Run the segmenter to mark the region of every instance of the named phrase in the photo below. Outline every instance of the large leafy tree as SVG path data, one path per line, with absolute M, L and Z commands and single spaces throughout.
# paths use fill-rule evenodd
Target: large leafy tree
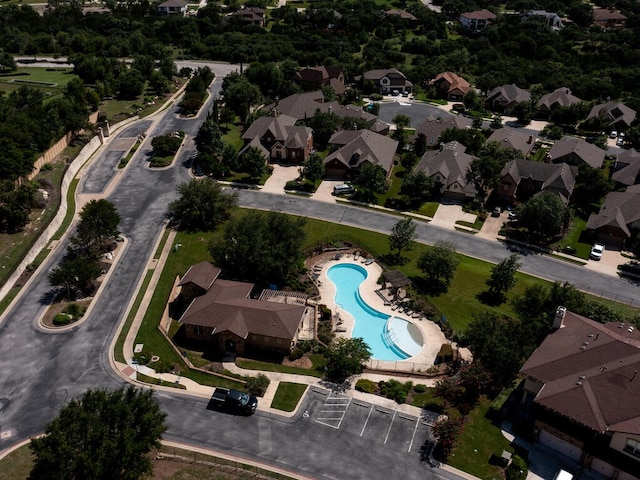
M 371 358 L 371 352 L 369 347 L 362 338 L 340 338 L 333 342 L 326 351 L 325 356 L 327 359 L 327 377 L 332 381 L 340 383 L 346 380 L 351 376 L 362 372 L 363 364 Z
M 172 224 L 181 230 L 192 231 L 212 231 L 222 222 L 228 219 L 232 208 L 237 205 L 237 194 L 227 194 L 216 181 L 208 178 L 202 179 L 193 179 L 188 182 L 180 184 L 177 188 L 178 198 L 170 203 L 168 213 L 171 219 Z
M 243 120 L 248 116 L 251 106 L 259 104 L 262 100 L 262 95 L 258 87 L 250 82 L 245 75 L 240 74 L 236 72 L 232 72 L 224 78 L 222 87 L 223 89 L 225 106 L 229 108 Z
M 396 259 L 400 261 L 402 257 L 402 252 L 411 250 L 413 247 L 417 237 L 416 230 L 417 225 L 413 221 L 411 218 L 407 217 L 400 220 L 393 226 L 392 231 L 388 238 L 389 246 L 392 251 L 397 250 Z
M 302 176 L 312 182 L 320 181 L 323 178 L 325 171 L 324 163 L 322 157 L 316 154 L 313 154 L 304 162 L 302 172 Z
M 47 425 L 44 436 L 32 440 L 31 449 L 36 457 L 29 480 L 74 480 L 78 479 L 111 480 L 115 479 L 135 480 L 152 473 L 151 450 L 160 446 L 160 439 L 166 428 L 164 422 L 166 415 L 152 396 L 153 390 L 142 390 L 129 386 L 110 392 L 103 390 L 91 390 L 63 407 L 56 418 Z
M 85 205 L 80 213 L 80 221 L 76 229 L 76 235 L 72 238 L 72 242 L 82 248 L 90 256 L 95 257 L 100 253 L 107 242 L 116 238 L 120 233 L 118 228 L 121 218 L 114 204 L 104 199 L 92 200 Z
M 504 148 L 497 142 L 490 142 L 480 149 L 479 156 L 472 161 L 467 174 L 467 178 L 474 183 L 479 192 L 480 197 L 484 198 L 488 190 L 496 185 L 500 173 L 507 162 L 516 159 L 522 158 L 523 154 L 519 150 L 512 148 Z
M 554 236 L 561 232 L 567 225 L 571 217 L 571 211 L 562 201 L 558 194 L 551 192 L 545 192 L 539 195 L 536 195 L 519 207 L 519 213 L 518 217 L 520 226 L 527 228 L 534 239 L 539 239 L 544 240 Z
M 486 282 L 488 289 L 487 293 L 491 303 L 499 304 L 504 302 L 505 297 L 505 293 L 514 287 L 516 282 L 515 275 L 521 265 L 518 254 L 512 254 L 493 267 L 490 276 Z
M 75 299 L 78 294 L 86 295 L 90 295 L 94 292 L 95 286 L 95 281 L 101 274 L 101 268 L 96 259 L 85 255 L 73 255 L 67 258 L 51 270 L 48 277 L 51 285 L 61 287 L 61 294 L 69 300 Z
M 573 193 L 571 199 L 571 204 L 574 209 L 586 218 L 591 213 L 597 210 L 603 196 L 613 189 L 613 182 L 603 170 L 594 168 L 582 163 L 579 167 L 578 175 Z
M 422 171 L 406 173 L 402 180 L 402 184 L 400 193 L 405 196 L 409 205 L 413 208 L 418 208 L 429 199 L 433 192 L 434 186 L 434 182 L 433 178 L 428 176 Z
M 247 174 L 253 180 L 259 180 L 261 176 L 267 172 L 267 159 L 259 149 L 255 147 L 249 147 L 238 157 L 236 167 L 242 172 Z
M 418 268 L 422 271 L 425 276 L 426 286 L 433 294 L 438 294 L 446 292 L 455 274 L 459 261 L 456 251 L 455 245 L 450 242 L 438 242 L 431 248 L 426 249 L 418 260 Z
M 375 194 L 380 194 L 386 192 L 388 185 L 386 174 L 384 170 L 381 166 L 368 163 L 364 163 L 358 170 L 353 181 L 359 188 L 358 191 L 358 196 L 363 200 L 370 203 L 375 200 Z
M 300 217 L 291 217 L 278 212 L 262 212 L 251 210 L 241 216 L 233 218 L 227 223 L 222 237 L 213 239 L 208 249 L 216 263 L 229 275 L 236 279 L 257 282 L 263 284 L 272 283 L 277 284 L 285 281 L 299 271 L 302 261 L 302 248 L 305 237 L 305 220 Z

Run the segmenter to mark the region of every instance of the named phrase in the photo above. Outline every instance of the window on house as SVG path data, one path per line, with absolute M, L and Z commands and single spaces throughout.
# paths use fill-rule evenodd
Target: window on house
M 203 328 L 201 326 L 197 325 L 194 328 L 194 334 L 197 335 L 202 335 L 203 333 Z
M 252 340 L 257 340 L 257 335 L 252 335 Z
M 267 343 L 269 342 L 270 338 L 265 336 L 264 338 L 264 342 Z
M 623 450 L 626 452 L 638 457 L 640 457 L 640 440 L 628 439 L 627 440 L 626 444 Z
M 281 344 L 281 339 L 277 339 L 276 342 L 277 344 Z

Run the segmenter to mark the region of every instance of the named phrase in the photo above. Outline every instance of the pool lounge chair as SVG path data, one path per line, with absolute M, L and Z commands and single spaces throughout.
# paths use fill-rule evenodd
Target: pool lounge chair
M 374 261 L 374 259 L 372 258 L 368 259 L 364 262 L 365 265 L 369 265 L 373 263 Z

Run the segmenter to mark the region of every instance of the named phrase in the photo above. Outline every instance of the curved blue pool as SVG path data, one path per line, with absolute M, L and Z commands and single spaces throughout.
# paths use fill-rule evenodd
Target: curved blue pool
M 342 309 L 352 315 L 355 320 L 355 326 L 351 337 L 362 337 L 370 348 L 373 359 L 388 361 L 404 360 L 419 353 L 423 346 L 421 335 L 417 328 L 405 319 L 385 314 L 374 309 L 364 302 L 359 293 L 359 286 L 367 277 L 366 269 L 356 264 L 342 263 L 330 267 L 327 273 L 328 277 L 336 287 L 335 303 Z

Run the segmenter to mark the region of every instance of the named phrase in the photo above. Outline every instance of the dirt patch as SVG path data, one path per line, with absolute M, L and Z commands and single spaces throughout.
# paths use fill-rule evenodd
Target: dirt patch
M 288 358 L 283 359 L 282 365 L 287 366 L 291 366 L 308 369 L 312 369 L 313 365 L 311 360 L 308 356 L 304 356 L 291 362 Z

